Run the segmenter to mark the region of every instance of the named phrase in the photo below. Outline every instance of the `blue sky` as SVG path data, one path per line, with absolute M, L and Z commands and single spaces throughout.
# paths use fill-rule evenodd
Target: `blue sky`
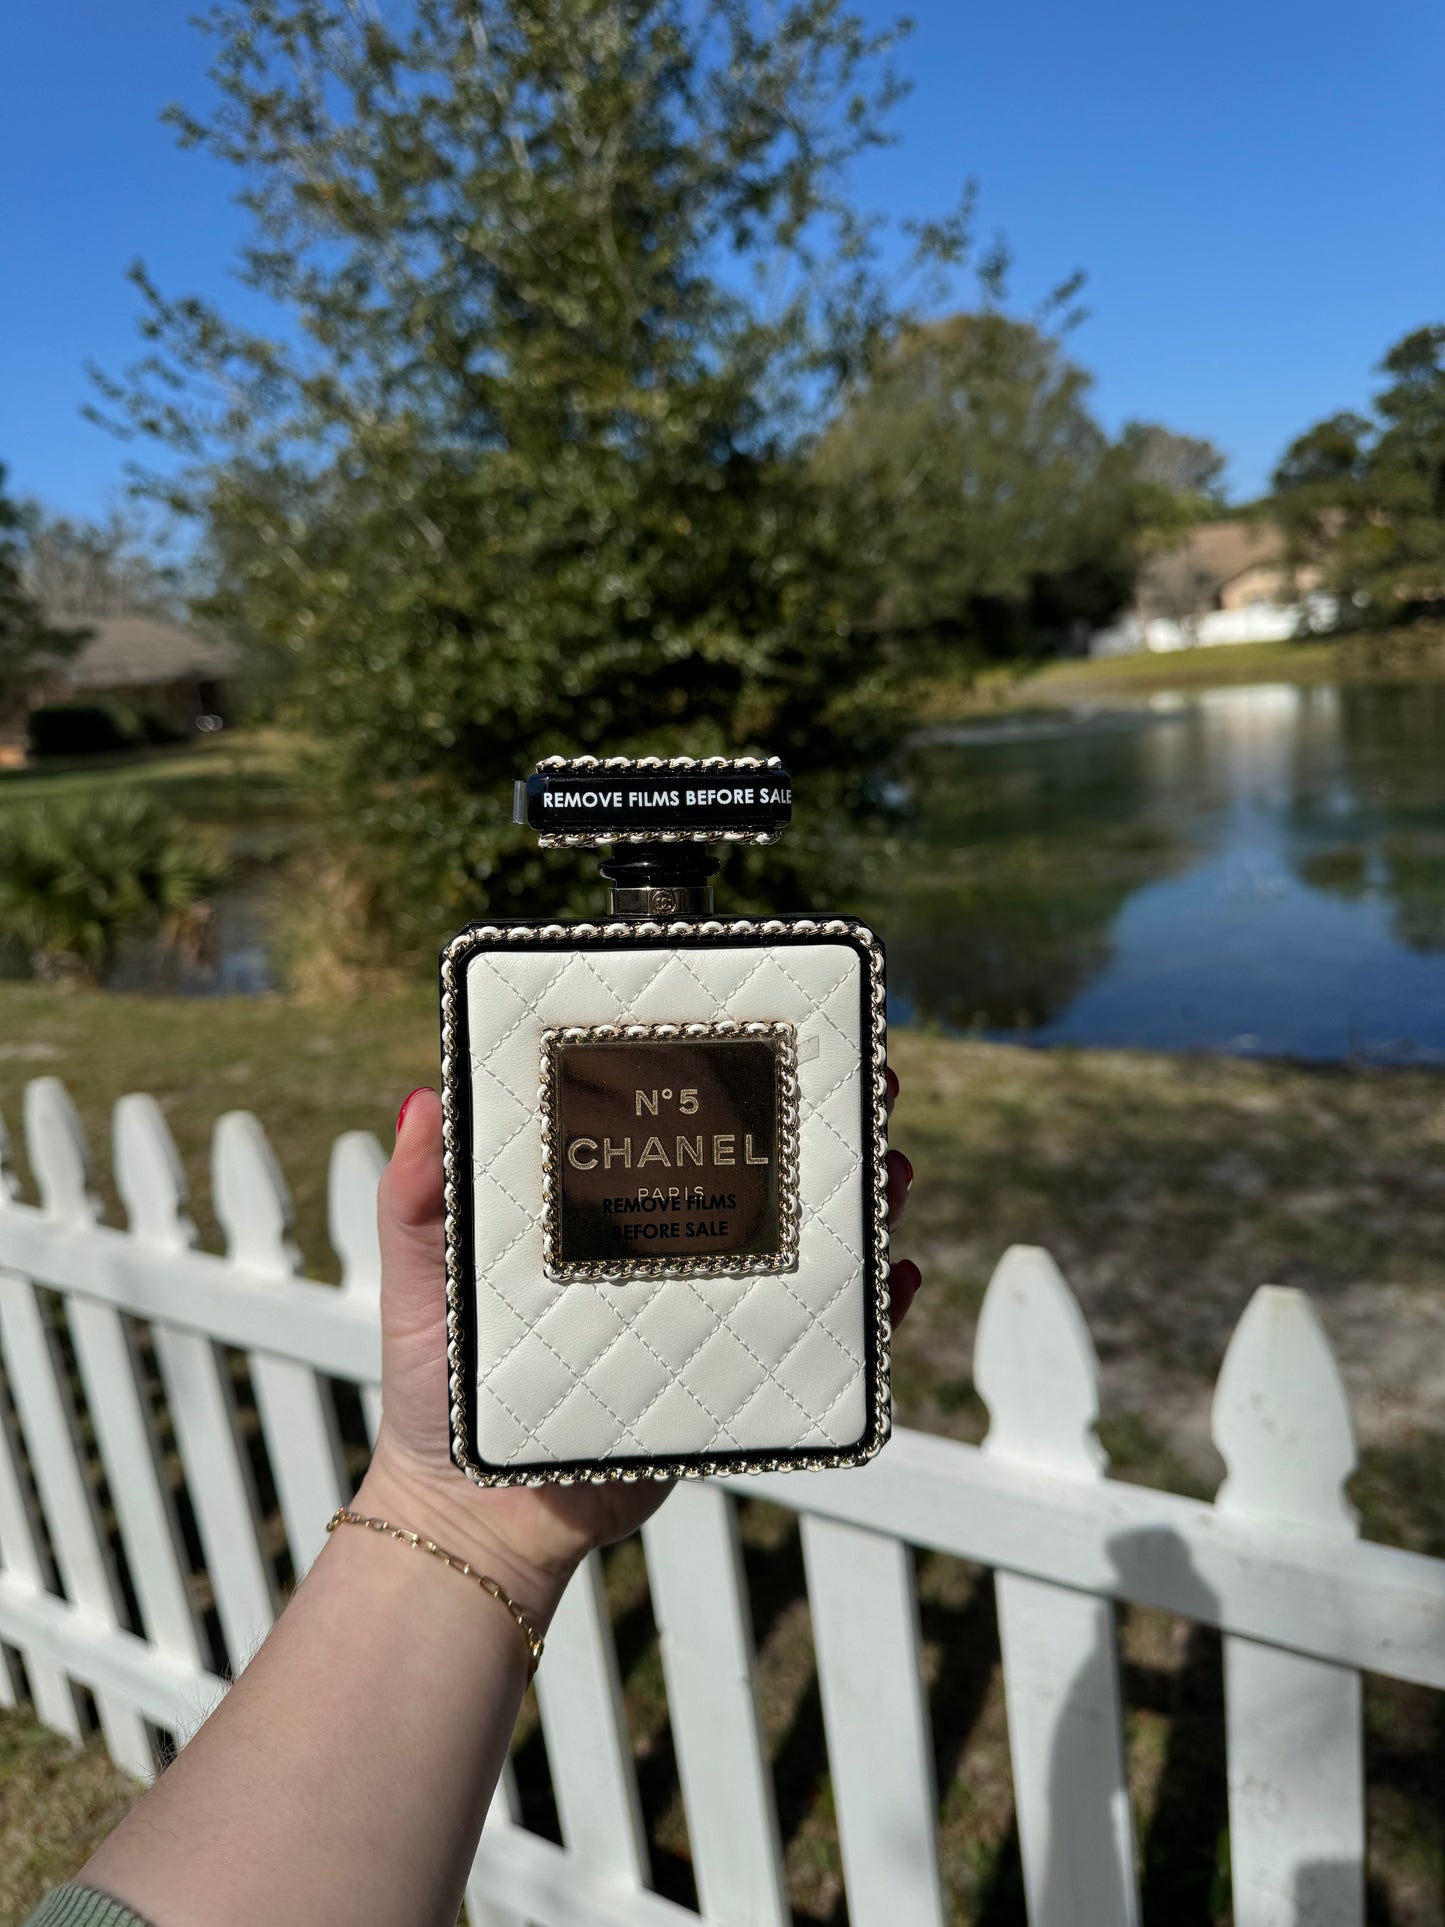
M 1091 317 L 1072 349 L 1096 375 L 1095 406 L 1108 427 L 1142 416 L 1213 438 L 1228 452 L 1234 493 L 1257 493 L 1290 436 L 1325 412 L 1367 401 L 1372 363 L 1400 332 L 1445 316 L 1445 16 L 1437 0 L 1390 0 L 1367 10 L 1355 0 L 1224 0 L 1208 8 L 1052 0 L 1013 0 L 1006 6 L 919 0 L 901 66 L 916 85 L 898 120 L 900 143 L 859 168 L 858 199 L 897 212 L 940 212 L 969 175 L 979 180 L 983 226 L 1005 232 L 1016 258 L 1015 293 L 1025 307 L 1076 267 L 1086 269 Z M 187 22 L 200 0 L 73 0 L 8 8 L 0 34 L 1 455 L 15 488 L 63 511 L 90 515 L 121 499 L 124 450 L 81 418 L 87 359 L 115 369 L 136 353 L 136 302 L 122 271 L 139 254 L 167 290 L 222 293 L 241 225 L 228 172 L 177 146 L 156 115 L 168 99 L 204 100 L 205 42 Z M 896 8 L 862 0 L 863 14 L 880 23 Z

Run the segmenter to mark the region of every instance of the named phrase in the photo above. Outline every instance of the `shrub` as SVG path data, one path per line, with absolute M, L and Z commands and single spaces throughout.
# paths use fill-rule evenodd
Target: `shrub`
M 225 880 L 225 862 L 191 835 L 155 799 L 141 792 L 121 792 L 94 798 L 19 808 L 0 817 L 0 942 L 23 955 L 31 974 L 45 978 L 70 977 L 95 983 L 104 979 L 124 938 L 158 933 L 179 944 L 195 937 L 202 904 Z
M 29 750 L 35 758 L 108 754 L 136 748 L 171 744 L 184 740 L 189 732 L 179 727 L 159 709 L 120 700 L 114 702 L 53 704 L 34 711 L 29 720 Z
M 70 703 L 52 705 L 36 710 L 29 719 L 29 747 L 31 755 L 37 758 L 114 753 L 132 747 L 135 739 L 113 710 L 102 704 Z

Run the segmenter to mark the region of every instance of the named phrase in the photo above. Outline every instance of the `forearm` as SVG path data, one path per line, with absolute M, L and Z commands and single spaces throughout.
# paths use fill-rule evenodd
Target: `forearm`
M 526 1685 L 528 1648 L 505 1607 L 439 1561 L 376 1533 L 352 1527 L 335 1532 L 277 1626 L 212 1718 L 86 1866 L 80 1879 L 113 1894 L 158 1927 L 332 1921 L 352 1927 L 453 1927 L 470 1863 Z M 405 1515 L 406 1498 L 379 1473 L 369 1478 L 355 1504 L 427 1533 L 487 1571 L 545 1628 L 566 1577 L 515 1568 L 481 1528 L 467 1533 L 463 1511 L 443 1522 Z

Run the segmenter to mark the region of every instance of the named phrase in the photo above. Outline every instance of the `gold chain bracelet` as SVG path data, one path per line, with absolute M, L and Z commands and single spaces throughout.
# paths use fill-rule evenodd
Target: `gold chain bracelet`
M 339 1525 L 356 1525 L 387 1535 L 411 1548 L 431 1555 L 462 1576 L 473 1581 L 507 1610 L 523 1635 L 528 1651 L 528 1682 L 534 1677 L 543 1654 L 544 1640 L 523 1608 L 516 1603 L 494 1579 L 475 1570 L 469 1562 L 449 1552 L 417 1533 L 380 1518 L 363 1515 L 349 1508 L 338 1508 L 327 1522 L 326 1530 L 329 1535 Z

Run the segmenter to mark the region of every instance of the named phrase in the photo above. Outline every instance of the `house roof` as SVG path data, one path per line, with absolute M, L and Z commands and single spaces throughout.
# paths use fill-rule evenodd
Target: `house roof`
M 228 677 L 236 667 L 236 652 L 230 644 L 207 638 L 165 618 L 149 616 L 89 617 L 69 614 L 63 620 L 66 626 L 89 628 L 90 638 L 66 665 L 62 677 L 72 691 L 114 689 L 201 679 L 214 680 Z
M 1200 524 L 1189 531 L 1179 547 L 1198 574 L 1213 580 L 1221 589 L 1251 567 L 1281 564 L 1285 554 L 1285 538 L 1277 524 L 1263 520 L 1229 520 Z

